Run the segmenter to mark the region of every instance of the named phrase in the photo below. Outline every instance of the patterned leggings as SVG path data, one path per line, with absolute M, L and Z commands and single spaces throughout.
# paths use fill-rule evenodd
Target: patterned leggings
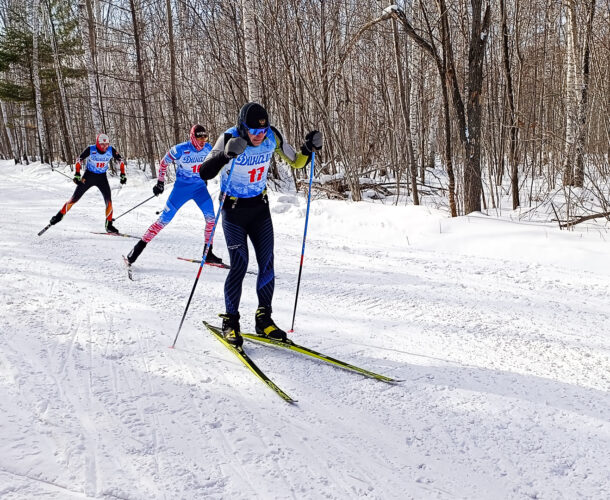
M 223 207 L 223 216 L 222 223 L 227 246 L 229 252 L 231 269 L 228 274 L 224 287 L 226 312 L 232 314 L 238 313 L 242 290 L 242 285 L 247 269 L 249 257 L 247 240 L 248 236 L 254 248 L 259 269 L 256 288 L 259 306 L 271 306 L 274 289 L 274 233 L 268 203 L 262 200 L 254 206 L 239 206 L 241 199 L 234 208 L 230 207 Z

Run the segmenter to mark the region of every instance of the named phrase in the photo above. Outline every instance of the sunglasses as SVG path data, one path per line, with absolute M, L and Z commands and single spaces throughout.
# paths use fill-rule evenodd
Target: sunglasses
M 208 138 L 208 134 L 196 134 L 195 138 L 196 137 L 198 139 L 203 139 L 207 140 Z
M 242 121 L 242 125 L 246 128 L 249 133 L 249 134 L 254 135 L 266 134 L 269 130 L 270 127 L 268 126 L 261 128 L 250 128 L 243 122 Z

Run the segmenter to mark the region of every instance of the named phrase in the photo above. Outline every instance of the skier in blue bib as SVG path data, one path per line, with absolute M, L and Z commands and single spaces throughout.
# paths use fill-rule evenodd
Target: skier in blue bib
M 205 232 L 205 243 L 209 241 L 215 218 L 213 202 L 207 189 L 207 183 L 200 178 L 199 171 L 200 166 L 213 147 L 208 142 L 208 134 L 202 125 L 196 124 L 191 128 L 189 141 L 184 142 L 174 146 L 170 149 L 160 163 L 158 182 L 153 188 L 153 193 L 156 197 L 163 192 L 167 168 L 173 161 L 176 165 L 176 181 L 160 217 L 152 224 L 130 252 L 127 257 L 130 264 L 134 263 L 146 246 L 173 218 L 178 211 L 187 201 L 194 200 L 202 212 L 206 221 Z M 212 253 L 211 241 L 206 262 L 213 264 L 222 264 L 222 260 Z
M 293 168 L 303 168 L 310 161 L 312 151 L 322 149 L 322 134 L 315 130 L 308 133 L 300 152 L 285 142 L 279 131 L 270 125 L 267 111 L 259 103 L 249 102 L 241 108 L 236 126 L 229 129 L 220 136 L 200 168 L 201 179 L 211 179 L 221 172 L 221 191 L 227 194 L 222 211 L 222 224 L 230 259 L 231 268 L 224 285 L 226 313 L 221 315 L 223 319 L 222 330 L 226 340 L 236 346 L 242 345 L 243 339 L 240 334 L 239 309 L 243 281 L 249 261 L 247 238 L 252 242 L 258 265 L 258 275 L 256 288 L 258 299 L 258 308 L 255 314 L 255 328 L 257 333 L 281 341 L 286 341 L 286 332 L 280 329 L 271 318 L 274 287 L 274 236 L 266 189 L 267 174 L 272 156 L 276 153 Z M 235 162 L 230 184 L 227 182 L 232 158 Z
M 73 180 L 77 186 L 72 196 L 64 205 L 59 212 L 50 219 L 50 224 L 54 225 L 60 222 L 73 205 L 78 202 L 85 192 L 95 185 L 102 194 L 106 207 L 106 217 L 105 228 L 108 233 L 118 233 L 118 229 L 112 225 L 113 215 L 113 209 L 111 197 L 111 192 L 106 173 L 112 159 L 120 163 L 120 183 L 125 184 L 127 180 L 124 163 L 121 157 L 111 145 L 107 134 L 99 133 L 96 138 L 96 144 L 88 146 L 81 154 L 75 166 L 76 170 Z M 85 173 L 81 178 L 81 162 L 86 161 Z

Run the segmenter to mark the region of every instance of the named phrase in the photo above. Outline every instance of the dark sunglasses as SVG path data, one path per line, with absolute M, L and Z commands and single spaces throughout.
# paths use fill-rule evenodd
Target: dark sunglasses
M 251 135 L 259 135 L 264 133 L 265 134 L 268 132 L 270 127 L 268 126 L 261 128 L 249 128 L 243 121 L 242 124 L 247 130 Z

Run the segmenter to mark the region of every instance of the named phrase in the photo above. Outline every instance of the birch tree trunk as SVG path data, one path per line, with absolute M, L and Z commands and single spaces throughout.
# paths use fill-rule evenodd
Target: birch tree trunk
M 172 118 L 173 140 L 175 144 L 179 143 L 181 136 L 178 115 L 178 104 L 176 78 L 176 66 L 175 47 L 173 27 L 173 19 L 171 7 L 171 0 L 166 0 L 166 4 L 169 44 L 170 70 L 170 83 L 171 87 L 170 92 L 171 96 L 170 98 L 171 102 Z
M 566 92 L 565 100 L 566 112 L 566 127 L 564 147 L 564 155 L 563 182 L 564 186 L 575 186 L 575 168 L 578 131 L 579 97 L 581 86 L 579 75 L 577 50 L 578 44 L 578 30 L 575 0 L 564 0 L 564 5 L 566 9 L 566 21 L 565 25 L 566 33 L 566 84 L 565 88 Z
M 259 76 L 259 60 L 255 13 L 256 2 L 253 0 L 242 0 L 243 29 L 244 35 L 245 60 L 246 77 L 248 89 L 248 97 L 250 101 L 260 102 L 263 96 L 261 82 Z
M 67 161 L 71 162 L 76 156 L 76 151 L 74 139 L 71 126 L 71 119 L 68 105 L 63 77 L 61 70 L 61 64 L 57 44 L 56 34 L 53 19 L 51 7 L 49 0 L 44 0 L 46 1 L 49 17 L 49 22 L 51 30 L 51 42 L 53 54 L 55 70 L 60 96 L 62 114 L 62 118 L 64 125 L 63 129 L 67 135 L 63 140 L 67 155 Z
M 37 125 L 37 130 L 40 146 L 40 159 L 42 163 L 49 161 L 48 154 L 48 148 L 46 131 L 44 121 L 42 101 L 40 73 L 39 68 L 39 45 L 38 47 L 39 37 L 40 14 L 39 10 L 40 0 L 33 0 L 32 8 L 33 44 L 32 67 L 32 76 L 35 98 L 35 105 Z
M 408 56 L 405 65 L 407 73 L 406 82 L 404 78 L 400 61 L 400 49 L 397 24 L 396 19 L 392 17 L 392 23 L 396 68 L 398 80 L 400 101 L 405 127 L 407 147 L 407 159 L 412 188 L 413 200 L 414 205 L 419 205 L 419 197 L 417 185 L 417 168 L 413 151 L 413 141 L 411 129 L 411 112 L 410 105 L 411 85 L 410 76 L 408 70 Z
M 506 81 L 506 93 L 509 105 L 509 126 L 510 132 L 509 163 L 511 184 L 512 200 L 512 207 L 514 211 L 520 205 L 519 192 L 517 153 L 518 137 L 519 131 L 517 123 L 511 65 L 509 51 L 509 37 L 507 24 L 505 0 L 500 0 L 503 46 L 503 64 Z
M 140 91 L 140 99 L 142 108 L 144 125 L 144 134 L 147 138 L 144 142 L 145 151 L 149 162 L 151 175 L 155 179 L 157 176 L 154 156 L 152 150 L 151 142 L 147 137 L 152 136 L 150 124 L 148 106 L 146 96 L 145 82 L 143 62 L 141 54 L 140 37 L 140 31 L 137 19 L 135 1 L 130 0 L 131 11 L 133 27 L 133 33 L 136 52 L 137 72 Z
M 586 32 L 584 37 L 583 50 L 582 73 L 582 82 L 578 112 L 578 131 L 576 147 L 576 157 L 574 181 L 576 186 L 583 187 L 585 174 L 584 160 L 586 144 L 587 128 L 588 104 L 590 76 L 590 48 L 592 35 L 593 21 L 595 13 L 596 4 L 596 0 L 590 0 Z
M 82 28 L 81 31 L 81 36 L 83 44 L 85 61 L 87 69 L 88 84 L 90 108 L 92 121 L 95 133 L 99 133 L 104 132 L 102 123 L 99 103 L 98 98 L 98 90 L 96 76 L 96 68 L 93 56 L 93 49 L 95 41 L 95 36 L 94 21 L 92 17 L 92 9 L 90 4 L 90 0 L 80 0 L 79 7 Z

